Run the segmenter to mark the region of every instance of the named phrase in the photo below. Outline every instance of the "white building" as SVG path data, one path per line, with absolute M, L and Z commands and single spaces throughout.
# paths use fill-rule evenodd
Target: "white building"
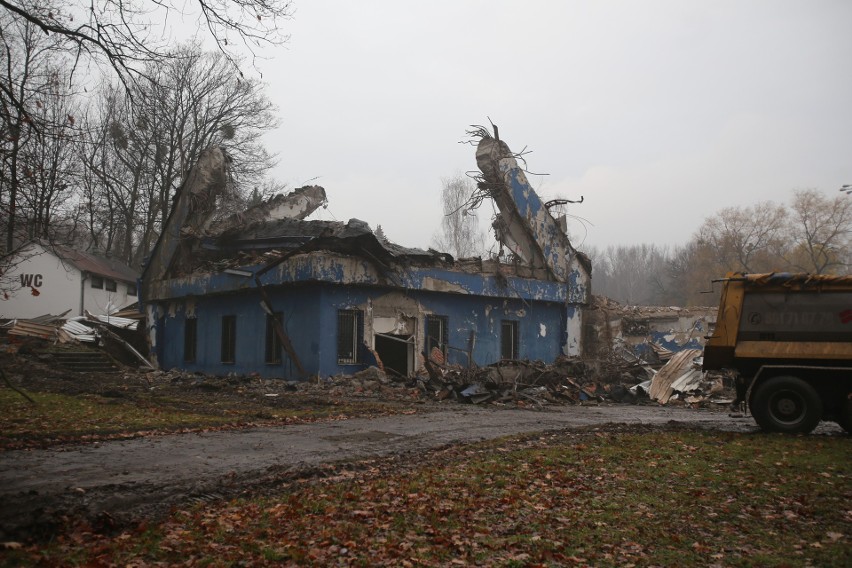
M 0 280 L 0 319 L 26 319 L 48 314 L 58 315 L 70 310 L 67 317 L 83 315 L 84 310 L 96 315 L 111 313 L 137 300 L 137 273 L 116 260 L 60 246 L 46 246 L 36 243 L 32 243 L 24 248 L 8 271 Z

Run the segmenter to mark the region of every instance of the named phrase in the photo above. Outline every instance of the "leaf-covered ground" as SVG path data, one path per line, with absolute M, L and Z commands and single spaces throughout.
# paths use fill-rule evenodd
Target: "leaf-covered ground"
M 7 565 L 84 566 L 328 566 L 852 566 L 852 492 L 849 437 L 797 437 L 611 427 L 597 431 L 564 433 L 449 448 L 413 458 L 394 458 L 341 469 L 324 479 L 286 484 L 265 495 L 199 505 L 192 509 L 176 511 L 165 521 L 107 537 L 80 526 L 69 530 L 47 545 L 9 545 L 5 553 Z
M 290 395 L 287 406 L 276 406 L 246 397 L 224 400 L 208 395 L 199 397 L 190 392 L 178 392 L 167 395 L 149 394 L 119 397 L 99 394 L 81 394 L 71 395 L 41 392 L 27 392 L 36 404 L 31 403 L 10 389 L 0 387 L 0 450 L 40 447 L 66 443 L 80 443 L 170 433 L 245 428 L 266 425 L 304 423 L 313 421 L 375 416 L 413 411 L 411 406 L 375 401 L 342 400 L 338 398 Z M 297 400 L 304 404 L 298 409 Z
M 420 399 L 419 392 L 398 383 L 381 384 L 355 380 L 290 383 L 281 379 L 264 379 L 256 376 L 214 377 L 178 372 L 150 372 L 127 370 L 117 373 L 77 373 L 0 352 L 0 367 L 13 385 L 36 402 L 32 404 L 21 394 L 0 383 L 0 450 L 38 447 L 167 433 L 245 428 L 263 425 L 287 424 L 425 411 L 429 405 Z

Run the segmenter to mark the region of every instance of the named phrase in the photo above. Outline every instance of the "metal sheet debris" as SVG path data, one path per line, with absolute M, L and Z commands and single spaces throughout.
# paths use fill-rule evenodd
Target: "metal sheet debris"
M 673 356 L 669 362 L 655 375 L 650 386 L 649 393 L 650 398 L 657 401 L 662 404 L 666 404 L 676 390 L 673 386 L 673 384 L 683 378 L 686 384 L 691 380 L 688 377 L 692 374 L 693 360 L 701 355 L 701 350 L 695 349 L 688 349 L 679 352 Z
M 127 364 L 137 361 L 144 367 L 153 368 L 147 358 L 137 347 L 144 349 L 144 340 L 135 333 L 139 326 L 139 320 L 105 315 L 94 315 L 86 311 L 84 316 L 77 316 L 66 320 L 64 316 L 69 312 L 58 315 L 45 314 L 33 320 L 13 320 L 8 326 L 8 335 L 12 337 L 30 337 L 50 342 L 51 346 L 62 344 L 86 343 L 94 346 L 104 357 L 121 359 Z M 138 346 L 133 346 L 134 338 Z

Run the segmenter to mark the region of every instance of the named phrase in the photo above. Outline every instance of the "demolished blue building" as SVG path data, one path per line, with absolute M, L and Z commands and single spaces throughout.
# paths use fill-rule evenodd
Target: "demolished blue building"
M 221 221 L 214 221 L 216 198 L 227 182 L 228 157 L 218 148 L 206 150 L 188 176 L 142 276 L 141 294 L 148 315 L 151 358 L 162 369 L 178 368 L 211 374 L 248 373 L 293 379 L 351 373 L 381 361 L 385 369 L 407 377 L 419 371 L 424 356 L 463 366 L 482 366 L 506 359 L 552 360 L 561 355 L 582 354 L 583 310 L 590 300 L 590 262 L 572 246 L 562 228 L 532 188 L 507 144 L 485 133 L 478 142 L 479 190 L 495 201 L 500 212 L 494 225 L 499 239 L 512 253 L 513 262 L 455 258 L 443 253 L 403 247 L 376 236 L 365 222 L 310 221 L 303 219 L 326 199 L 324 189 L 313 185 Z

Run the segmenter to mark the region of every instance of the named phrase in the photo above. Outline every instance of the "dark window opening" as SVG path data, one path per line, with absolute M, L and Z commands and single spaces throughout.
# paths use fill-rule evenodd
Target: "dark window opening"
M 409 352 L 413 353 L 413 348 L 411 342 L 411 336 L 375 334 L 375 350 L 378 354 L 386 371 L 391 371 L 403 377 L 408 376 L 409 366 Z
M 128 284 L 127 287 L 127 295 L 130 296 L 137 296 L 138 292 L 137 291 L 137 286 L 134 284 Z
M 192 318 L 190 319 L 186 319 L 184 325 L 184 362 L 196 362 L 197 338 L 197 319 Z
M 236 334 L 236 315 L 222 316 L 221 349 L 221 363 L 235 363 Z
M 511 320 L 502 320 L 501 325 L 501 357 L 504 359 L 517 359 L 518 355 L 518 322 Z
M 448 318 L 445 316 L 439 316 L 431 315 L 426 317 L 426 351 L 427 355 L 432 353 L 433 348 L 437 347 L 446 358 L 447 353 L 448 335 Z
M 117 291 L 117 282 L 115 281 L 110 279 L 106 279 L 105 282 L 105 290 L 113 292 Z
M 360 362 L 359 353 L 359 347 L 363 340 L 363 313 L 359 310 L 338 310 L 337 346 L 338 364 L 343 365 L 352 364 L 356 364 Z
M 97 276 L 90 276 L 90 284 L 91 288 L 98 289 L 103 289 L 104 283 L 104 278 Z
M 282 312 L 275 312 L 274 316 L 267 314 L 266 319 L 265 348 L 265 362 L 268 364 L 280 364 L 282 361 L 282 345 L 279 337 L 276 331 L 276 319 L 279 324 L 284 321 Z

